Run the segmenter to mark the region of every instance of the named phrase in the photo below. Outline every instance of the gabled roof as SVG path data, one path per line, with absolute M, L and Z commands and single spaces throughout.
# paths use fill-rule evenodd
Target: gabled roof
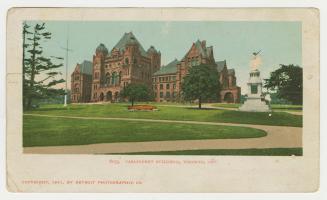
M 145 56 L 147 55 L 146 52 L 142 46 L 136 38 L 132 32 L 128 32 L 130 33 L 125 33 L 123 36 L 114 47 L 113 49 L 117 49 L 121 52 L 124 51 L 127 44 L 137 44 L 142 55 Z
M 100 43 L 96 49 L 96 52 L 102 52 L 106 54 L 108 54 L 108 50 L 103 43 Z
M 151 45 L 149 49 L 148 48 L 147 53 L 159 53 L 160 55 L 160 51 L 157 51 L 154 46 Z
M 206 50 L 207 50 L 205 47 L 204 49 L 200 40 L 197 40 L 195 44 L 195 47 L 200 53 L 203 57 L 207 57 L 207 53 Z
M 194 43 L 193 43 L 195 48 L 199 51 L 200 55 L 204 58 L 211 58 L 209 57 L 213 56 L 213 48 L 212 46 L 208 47 L 205 46 L 206 45 L 206 41 L 205 40 L 201 42 L 199 39 Z M 182 58 L 186 58 L 188 54 L 191 49 L 185 54 L 186 55 Z M 203 44 L 204 42 L 204 45 Z
M 226 62 L 226 60 L 222 61 L 220 61 L 216 62 L 218 72 L 221 72 L 226 65 L 227 67 Z
M 154 75 L 161 75 L 168 74 L 172 74 L 177 72 L 177 64 L 180 62 L 176 59 L 174 60 L 165 66 L 162 66 L 159 71 L 155 72 Z
M 92 65 L 93 67 L 92 62 L 85 60 L 84 59 L 83 63 L 80 64 L 80 73 L 83 74 L 87 74 L 92 75 L 92 69 L 93 71 L 92 67 Z

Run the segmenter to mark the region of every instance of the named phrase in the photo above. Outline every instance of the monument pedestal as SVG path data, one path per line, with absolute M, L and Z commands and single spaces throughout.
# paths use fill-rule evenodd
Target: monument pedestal
M 255 69 L 250 72 L 250 78 L 247 84 L 248 86 L 248 97 L 247 97 L 245 102 L 239 108 L 240 111 L 255 112 L 267 112 L 271 111 L 270 106 L 266 104 L 266 102 L 262 100 L 262 81 L 260 77 L 260 73 L 259 70 Z
M 266 102 L 261 100 L 261 98 L 247 98 L 243 105 L 239 108 L 240 111 L 255 112 L 267 112 L 271 111 L 271 110 L 267 104 L 266 103 Z

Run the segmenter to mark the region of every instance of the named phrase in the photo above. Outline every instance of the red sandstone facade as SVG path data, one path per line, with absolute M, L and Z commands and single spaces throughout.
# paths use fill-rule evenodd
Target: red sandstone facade
M 151 87 L 151 79 L 154 72 L 160 69 L 161 55 L 152 45 L 146 52 L 132 33 L 126 33 L 109 53 L 107 49 L 102 43 L 97 48 L 95 54 L 93 57 L 93 72 L 92 93 L 91 102 L 106 101 L 115 102 L 120 101 L 120 92 L 125 86 L 131 83 L 143 83 Z
M 167 65 L 160 68 L 161 62 L 161 54 L 152 45 L 146 52 L 131 32 L 125 34 L 113 48 L 109 53 L 104 44 L 100 44 L 96 49 L 91 66 L 90 74 L 82 76 L 77 66 L 72 75 L 72 102 L 96 102 L 103 101 L 116 102 L 121 101 L 120 93 L 125 86 L 131 83 L 144 83 L 153 89 L 155 96 L 155 101 L 159 102 L 176 101 L 180 101 L 181 91 L 181 83 L 184 77 L 192 66 L 203 64 L 211 65 L 217 68 L 222 89 L 219 94 L 220 98 L 219 102 L 236 103 L 240 102 L 241 89 L 236 84 L 236 78 L 234 69 L 228 69 L 225 61 L 216 62 L 214 58 L 212 46 L 206 47 L 206 41 L 198 41 L 194 43 L 184 57 L 179 61 L 176 59 Z M 89 88 L 81 90 L 84 92 L 79 92 L 81 87 Z M 76 79 L 77 76 L 83 77 L 80 80 Z
M 74 71 L 71 75 L 71 102 L 75 103 L 84 102 L 89 102 L 91 99 L 91 94 L 92 74 L 92 63 L 89 61 L 84 61 L 83 63 L 79 64 L 77 64 Z
M 241 92 L 241 88 L 236 85 L 236 81 L 235 70 L 233 69 L 228 69 L 227 66 L 226 60 L 222 61 L 216 63 L 219 74 L 219 80 L 221 85 L 220 98 L 220 102 L 229 103 L 238 103 L 240 102 Z
M 155 101 L 160 102 L 179 101 L 181 93 L 181 84 L 185 75 L 187 74 L 189 69 L 193 66 L 204 64 L 211 65 L 218 68 L 219 76 L 219 80 L 221 84 L 222 88 L 220 92 L 220 102 L 235 103 L 240 102 L 240 97 L 241 93 L 240 88 L 236 84 L 236 78 L 234 69 L 227 69 L 226 61 L 221 61 L 216 63 L 213 54 L 213 46 L 207 47 L 206 45 L 206 41 L 199 41 L 193 43 L 190 49 L 186 54 L 181 61 L 174 60 L 166 66 L 163 66 L 158 72 L 154 73 L 152 86 L 155 94 Z

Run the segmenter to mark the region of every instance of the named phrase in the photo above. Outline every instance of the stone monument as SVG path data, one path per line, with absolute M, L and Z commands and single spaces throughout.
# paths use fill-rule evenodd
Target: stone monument
M 246 99 L 244 103 L 239 108 L 240 111 L 257 112 L 267 112 L 271 111 L 270 106 L 266 104 L 264 96 L 262 93 L 262 80 L 260 76 L 259 66 L 261 65 L 261 59 L 259 55 L 260 51 L 259 52 L 253 53 L 253 57 L 251 61 L 251 67 L 250 76 L 247 85 L 247 91 L 248 91 Z

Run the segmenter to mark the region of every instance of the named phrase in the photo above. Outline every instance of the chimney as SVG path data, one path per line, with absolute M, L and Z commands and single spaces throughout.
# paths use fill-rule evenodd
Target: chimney
M 204 40 L 201 42 L 202 48 L 204 48 L 206 47 L 206 40 Z

